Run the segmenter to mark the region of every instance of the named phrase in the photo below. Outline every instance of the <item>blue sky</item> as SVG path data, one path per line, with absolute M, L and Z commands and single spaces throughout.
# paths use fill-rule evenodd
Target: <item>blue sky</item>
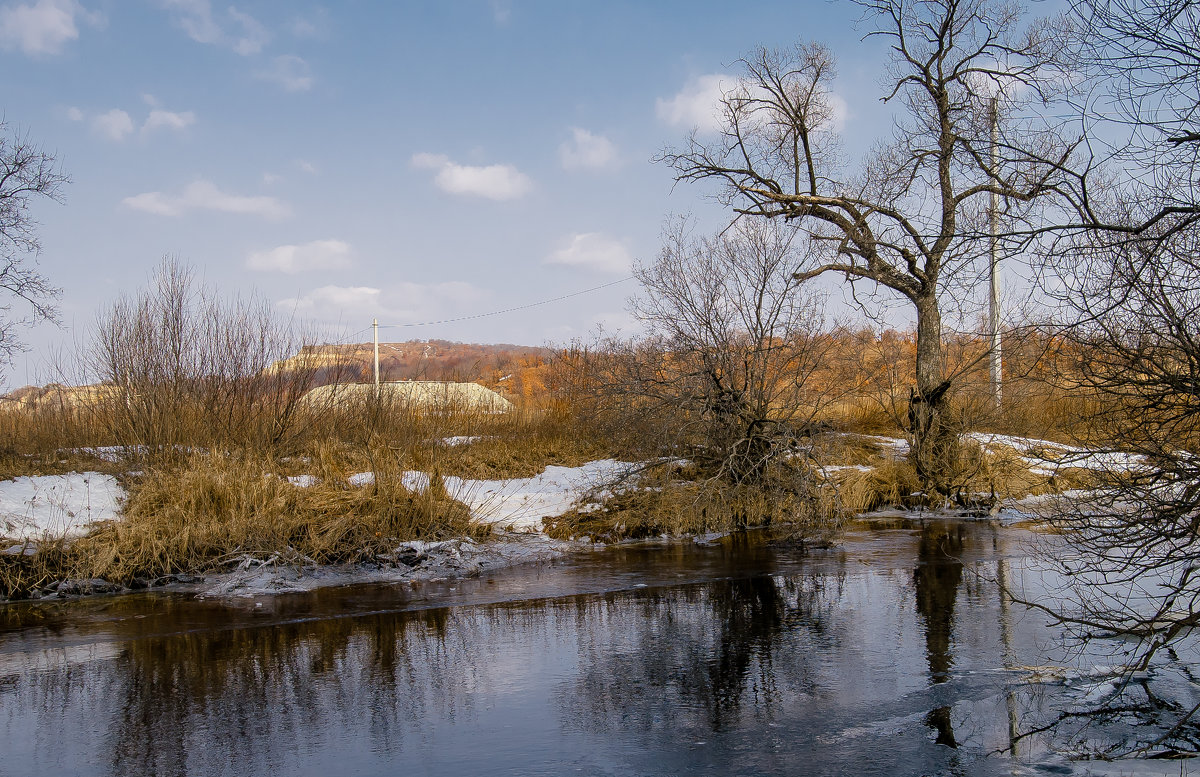
M 860 41 L 859 10 L 846 2 L 532 2 L 492 0 L 327 3 L 185 0 L 0 0 L 1 107 L 6 120 L 54 153 L 71 179 L 63 204 L 37 203 L 44 273 L 61 289 L 64 330 L 42 325 L 25 338 L 35 350 L 2 378 L 9 387 L 48 379 L 45 362 L 83 336 L 100 308 L 141 285 L 165 254 L 192 263 L 205 280 L 229 291 L 257 290 L 281 309 L 326 324 L 331 334 L 366 341 L 372 316 L 387 325 L 442 320 L 513 307 L 607 284 L 628 276 L 630 262 L 653 259 L 663 218 L 688 211 L 716 227 L 727 217 L 697 185 L 674 186 L 670 171 L 649 159 L 710 119 L 720 82 L 734 61 L 757 45 L 788 46 L 804 38 L 825 41 L 837 55 L 847 155 L 861 154 L 887 123 L 879 75 L 887 56 L 881 41 Z M 538 344 L 585 336 L 598 324 L 629 329 L 624 300 L 637 289 L 629 282 L 529 310 L 443 325 L 384 330 L 384 339 L 424 338 Z

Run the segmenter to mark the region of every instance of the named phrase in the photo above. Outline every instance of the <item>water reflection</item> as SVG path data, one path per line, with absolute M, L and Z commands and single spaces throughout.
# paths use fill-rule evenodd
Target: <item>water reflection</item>
M 963 525 L 933 522 L 921 527 L 917 551 L 917 565 L 913 574 L 915 589 L 916 608 L 924 623 L 926 650 L 930 679 L 935 684 L 942 684 L 950 680 L 950 671 L 954 663 L 951 648 L 955 606 L 963 574 Z M 958 744 L 954 736 L 950 703 L 932 709 L 925 718 L 926 724 L 935 730 L 937 744 L 956 748 Z
M 993 671 L 1031 650 L 1039 634 L 1013 626 L 1001 641 L 996 588 L 967 571 L 972 564 L 993 563 L 991 544 L 978 539 L 982 528 L 945 523 L 864 533 L 836 552 L 808 557 L 740 537 L 715 547 L 673 546 L 657 550 L 619 549 L 550 573 L 515 571 L 509 579 L 453 584 L 494 595 L 507 585 L 525 597 L 515 601 L 408 609 L 408 594 L 384 587 L 267 601 L 261 608 L 157 597 L 116 599 L 79 607 L 74 617 L 12 610 L 0 629 L 0 739 L 7 767 L 20 774 L 459 774 L 881 773 L 894 774 L 1007 774 L 1013 764 L 992 754 L 1007 740 L 1006 675 Z

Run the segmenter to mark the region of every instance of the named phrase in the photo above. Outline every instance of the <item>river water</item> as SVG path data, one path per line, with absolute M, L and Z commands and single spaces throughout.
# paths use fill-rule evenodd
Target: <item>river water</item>
M 887 520 L 858 524 L 835 549 L 808 552 L 750 534 L 716 540 L 615 546 L 470 579 L 399 585 L 349 586 L 287 596 L 216 600 L 166 592 L 0 607 L 0 775 L 683 775 L 837 774 L 938 775 L 1182 773 L 1178 764 L 1107 764 L 1067 759 L 1083 742 L 1096 746 L 1130 734 L 1129 721 L 1093 730 L 1021 736 L 1108 686 L 1095 654 L 1073 652 L 1047 620 L 1008 601 L 998 580 L 1028 592 L 1046 584 L 1028 565 L 1028 531 L 984 522 Z

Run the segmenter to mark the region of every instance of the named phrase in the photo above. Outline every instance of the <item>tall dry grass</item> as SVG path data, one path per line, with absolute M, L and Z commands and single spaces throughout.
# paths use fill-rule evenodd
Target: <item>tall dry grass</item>
M 374 481 L 366 486 L 350 485 L 335 465 L 319 465 L 317 482 L 304 488 L 289 482 L 273 459 L 256 454 L 196 452 L 153 467 L 132 481 L 122 520 L 105 524 L 80 539 L 41 544 L 36 555 L 0 555 L 0 592 L 9 597 L 26 595 L 52 580 L 100 578 L 113 584 L 129 585 L 179 573 L 198 573 L 229 569 L 231 564 L 326 564 L 370 561 L 395 563 L 397 545 L 408 540 L 477 536 L 491 531 L 473 521 L 466 506 L 451 499 L 436 485 L 417 494 L 404 486 L 396 455 L 387 450 L 374 452 Z
M 648 468 L 637 480 L 619 484 L 602 502 L 571 511 L 545 522 L 544 529 L 550 536 L 565 539 L 585 538 L 602 543 L 647 537 L 701 535 L 775 526 L 800 543 L 815 546 L 830 543 L 840 530 L 848 514 L 839 502 L 835 492 L 822 488 L 811 467 L 797 461 L 772 464 L 764 478 L 753 483 L 733 483 L 724 479 L 701 476 L 694 466 L 668 461 Z

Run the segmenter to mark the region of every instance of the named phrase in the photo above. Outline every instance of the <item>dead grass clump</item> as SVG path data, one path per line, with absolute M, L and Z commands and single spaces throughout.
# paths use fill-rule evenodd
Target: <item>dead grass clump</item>
M 827 493 L 818 488 L 814 476 L 798 464 L 774 465 L 763 480 L 754 484 L 733 484 L 716 478 L 688 481 L 679 479 L 685 472 L 674 466 L 661 466 L 649 471 L 633 486 L 617 492 L 599 505 L 589 505 L 545 522 L 544 529 L 549 536 L 563 539 L 584 538 L 605 542 L 661 536 L 697 535 L 771 526 L 786 528 L 796 539 L 812 544 L 827 544 L 842 526 L 842 511 Z
M 986 449 L 974 443 L 971 457 L 976 470 L 968 481 L 972 492 L 989 494 L 992 499 L 1019 498 L 1032 494 L 1050 493 L 1055 490 L 1050 477 L 1042 473 L 1033 471 L 1021 452 L 1009 446 L 1001 444 L 988 445 Z
M 850 515 L 858 515 L 887 506 L 909 507 L 920 503 L 924 495 L 915 469 L 909 460 L 875 456 L 862 466 L 836 470 L 830 474 L 827 484 L 833 492 L 843 511 Z
M 233 454 L 194 454 L 179 466 L 150 470 L 130 488 L 124 520 L 104 527 L 70 545 L 75 559 L 71 576 L 92 577 L 125 583 L 136 577 L 152 578 L 172 574 L 215 570 L 243 558 L 324 564 L 366 561 L 388 556 L 400 541 L 480 534 L 486 530 L 473 524 L 467 508 L 434 489 L 416 495 L 402 486 L 399 469 L 391 462 L 377 468 L 374 485 L 358 488 L 329 477 L 306 489 L 294 486 L 276 472 L 267 458 Z

